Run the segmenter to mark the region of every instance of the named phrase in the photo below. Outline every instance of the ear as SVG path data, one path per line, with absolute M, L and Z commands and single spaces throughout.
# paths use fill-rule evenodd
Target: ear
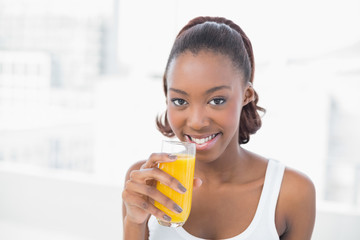
M 255 100 L 255 92 L 252 86 L 252 83 L 250 82 L 249 81 L 246 85 L 244 92 L 243 106 L 247 105 L 250 101 L 251 102 Z

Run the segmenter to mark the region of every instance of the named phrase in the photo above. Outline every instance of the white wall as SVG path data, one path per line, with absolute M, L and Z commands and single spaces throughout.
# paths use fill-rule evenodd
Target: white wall
M 58 173 L 50 172 L 46 173 L 38 172 L 35 174 L 28 174 L 24 172 L 14 171 L 5 170 L 0 170 L 0 239 L 5 240 L 13 240 L 34 239 L 41 240 L 50 239 L 67 240 L 71 239 L 78 240 L 122 239 L 121 186 L 105 184 L 97 181 L 86 175 L 79 176 L 63 173 Z

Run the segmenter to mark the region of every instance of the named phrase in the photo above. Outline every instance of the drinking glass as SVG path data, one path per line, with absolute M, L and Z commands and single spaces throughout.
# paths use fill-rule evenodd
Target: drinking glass
M 166 222 L 161 219 L 157 219 L 159 223 L 164 226 L 173 227 L 179 227 L 183 225 L 187 219 L 190 213 L 191 208 L 195 163 L 196 145 L 192 143 L 173 141 L 165 141 L 165 139 L 162 143 L 162 152 L 178 156 L 177 157 L 177 160 L 173 162 L 159 163 L 159 169 L 163 170 L 178 180 L 187 190 L 185 193 L 182 194 L 157 181 L 157 189 L 165 195 L 171 199 L 184 210 L 180 213 L 175 213 L 156 201 L 155 202 L 155 206 L 164 212 L 172 218 L 171 222 Z

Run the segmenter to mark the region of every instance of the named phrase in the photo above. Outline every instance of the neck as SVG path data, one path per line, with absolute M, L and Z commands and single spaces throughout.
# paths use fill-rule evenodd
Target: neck
M 197 162 L 196 169 L 197 176 L 201 178 L 205 184 L 208 183 L 214 185 L 212 186 L 226 183 L 230 183 L 237 182 L 243 175 L 244 177 L 245 166 L 248 162 L 247 151 L 245 150 L 237 144 L 234 146 L 229 146 L 223 154 L 216 159 L 210 162 Z

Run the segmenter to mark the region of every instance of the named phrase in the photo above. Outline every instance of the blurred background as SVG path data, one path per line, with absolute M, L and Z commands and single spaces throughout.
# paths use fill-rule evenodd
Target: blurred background
M 358 125 L 360 121 L 360 0 L 247 1 L 229 0 L 225 1 L 155 0 L 0 0 L 0 240 L 42 239 L 67 239 L 85 240 L 122 238 L 121 206 L 121 193 L 126 171 L 131 164 L 148 157 L 151 153 L 160 151 L 162 137 L 155 128 L 155 117 L 163 112 L 165 108 L 161 77 L 174 39 L 178 31 L 192 18 L 200 15 L 223 16 L 232 20 L 243 28 L 253 43 L 256 65 L 254 86 L 260 96 L 260 105 L 268 110 L 263 119 L 263 126 L 244 147 L 267 157 L 276 159 L 307 174 L 314 181 L 317 191 L 317 221 L 312 239 L 360 239 L 360 129 Z

